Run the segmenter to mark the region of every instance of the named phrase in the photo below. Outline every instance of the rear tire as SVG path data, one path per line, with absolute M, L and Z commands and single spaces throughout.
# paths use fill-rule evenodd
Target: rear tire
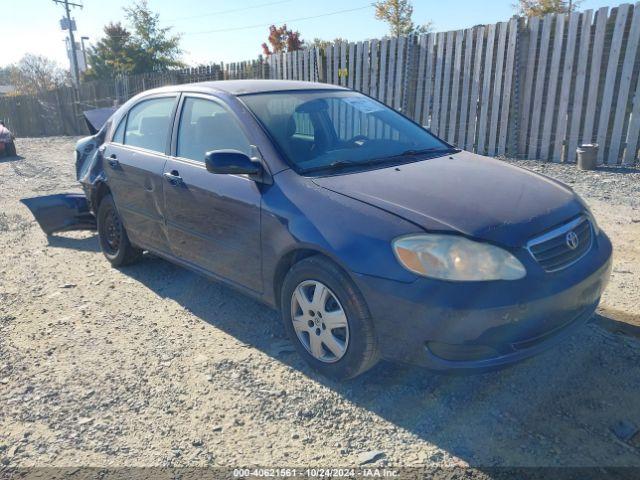
M 133 263 L 139 260 L 142 254 L 142 250 L 132 245 L 130 241 L 111 195 L 107 194 L 103 198 L 99 205 L 97 219 L 99 239 L 101 248 L 103 253 L 112 266 L 117 267 L 128 265 Z
M 285 329 L 300 355 L 316 370 L 326 376 L 339 380 L 344 380 L 358 376 L 374 366 L 378 360 L 378 350 L 372 321 L 364 299 L 353 282 L 342 270 L 329 260 L 319 256 L 313 256 L 296 263 L 286 275 L 281 290 L 281 313 Z

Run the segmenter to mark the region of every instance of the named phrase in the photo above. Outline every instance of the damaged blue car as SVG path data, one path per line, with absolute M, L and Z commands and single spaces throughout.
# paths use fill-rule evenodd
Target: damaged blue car
M 97 228 L 103 255 L 117 268 L 137 261 L 145 250 L 235 288 L 279 310 L 286 330 L 301 356 L 318 372 L 341 380 L 359 375 L 382 359 L 414 364 L 438 370 L 463 371 L 500 367 L 534 355 L 569 335 L 592 316 L 610 276 L 612 246 L 585 203 L 567 185 L 506 163 L 457 149 L 406 117 L 365 95 L 333 85 L 289 81 L 235 80 L 165 87 L 140 93 L 115 111 L 97 133 L 78 142 L 76 153 L 77 175 L 85 196 L 60 196 L 32 209 L 47 233 L 78 228 Z

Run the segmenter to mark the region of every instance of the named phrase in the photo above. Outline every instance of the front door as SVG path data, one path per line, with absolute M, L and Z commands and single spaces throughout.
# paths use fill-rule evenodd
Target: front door
M 118 127 L 111 142 L 107 143 L 103 153 L 107 181 L 131 241 L 138 246 L 162 252 L 169 252 L 168 241 L 164 226 L 163 174 L 169 146 L 170 130 L 177 96 L 171 95 L 143 100 L 131 109 Z
M 176 140 L 176 155 L 166 162 L 164 172 L 165 179 L 164 192 L 167 229 L 172 252 L 179 258 L 216 275 L 257 292 L 262 292 L 260 236 L 260 214 L 261 198 L 260 185 L 243 175 L 224 175 L 208 173 L 204 163 L 205 153 L 213 150 L 234 149 L 250 155 L 252 147 L 234 114 L 219 102 L 203 96 L 187 96 L 183 97 Z

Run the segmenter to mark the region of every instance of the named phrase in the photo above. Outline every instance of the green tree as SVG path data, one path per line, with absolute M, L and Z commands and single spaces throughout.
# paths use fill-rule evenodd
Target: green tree
M 284 24 L 280 27 L 276 27 L 274 24 L 269 27 L 269 35 L 268 39 L 269 45 L 265 41 L 262 45 L 263 51 L 265 55 L 270 55 L 274 53 L 289 52 L 302 49 L 305 42 L 301 39 L 299 31 L 295 31 L 288 29 L 286 24 Z
M 171 34 L 171 27 L 160 27 L 159 14 L 152 12 L 149 7 L 147 0 L 139 0 L 130 7 L 124 7 L 127 18 L 131 25 L 133 33 L 131 39 L 134 50 L 134 73 L 161 71 L 185 66 L 180 59 L 182 52 L 180 45 L 181 35 Z
M 84 78 L 88 80 L 113 78 L 119 74 L 128 74 L 134 72 L 136 68 L 137 49 L 132 41 L 131 34 L 128 30 L 119 23 L 110 23 L 104 27 L 104 36 L 95 46 L 90 48 L 88 53 L 88 57 L 90 68 L 84 73 Z
M 531 17 L 532 16 L 543 16 L 550 13 L 561 13 L 559 14 L 569 13 L 576 10 L 582 2 L 582 0 L 520 0 L 517 4 L 514 5 L 520 15 Z
M 121 74 L 128 74 L 161 71 L 184 66 L 180 59 L 182 52 L 180 45 L 180 35 L 171 34 L 171 27 L 161 27 L 159 15 L 151 11 L 146 0 L 140 0 L 124 9 L 130 28 L 125 27 L 119 23 L 110 23 L 104 27 L 104 37 L 93 47 L 88 50 L 89 69 L 85 74 L 85 79 L 109 79 Z
M 305 48 L 318 48 L 325 49 L 333 44 L 348 43 L 350 42 L 347 39 L 339 37 L 334 39 L 333 41 L 325 40 L 315 37 L 311 43 L 305 43 Z
M 413 6 L 409 0 L 378 0 L 373 5 L 375 8 L 375 15 L 376 19 L 386 22 L 389 26 L 391 35 L 395 37 L 403 35 L 427 33 L 432 30 L 432 21 L 421 25 L 415 25 L 412 19 L 413 11 Z
M 9 67 L 10 72 L 9 75 L 10 83 L 16 87 L 15 94 L 35 94 L 54 89 L 67 83 L 68 78 L 63 70 L 59 67 L 57 63 L 41 55 L 29 54 L 25 54 L 18 63 Z

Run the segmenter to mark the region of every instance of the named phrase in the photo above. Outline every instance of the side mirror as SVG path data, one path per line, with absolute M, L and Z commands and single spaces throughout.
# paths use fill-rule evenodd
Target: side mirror
M 215 151 L 207 152 L 205 156 L 205 164 L 207 171 L 216 174 L 246 174 L 252 176 L 259 176 L 262 171 L 262 167 L 260 163 L 252 161 L 246 154 L 236 150 L 217 150 Z

